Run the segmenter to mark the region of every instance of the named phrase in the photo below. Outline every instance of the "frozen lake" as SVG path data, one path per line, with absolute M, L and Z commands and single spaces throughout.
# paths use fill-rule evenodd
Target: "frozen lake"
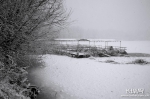
M 150 41 L 122 41 L 122 45 L 123 47 L 127 47 L 127 52 L 132 53 L 146 53 L 150 54 Z

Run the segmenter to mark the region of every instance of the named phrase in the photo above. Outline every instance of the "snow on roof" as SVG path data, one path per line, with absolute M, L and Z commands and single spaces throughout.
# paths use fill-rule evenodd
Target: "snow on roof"
M 110 41 L 114 42 L 119 40 L 111 39 L 89 39 L 87 40 L 94 41 L 109 41 L 112 42 Z
M 76 41 L 78 39 L 53 39 L 56 40 L 60 41 L 58 40 L 62 41 L 66 41 L 69 40 L 67 41 L 71 40 L 75 40 Z
M 89 41 L 93 42 L 91 41 L 100 42 L 106 42 L 104 41 L 111 42 L 119 42 L 119 40 L 111 39 L 61 39 L 57 38 L 59 39 L 55 39 L 53 40 L 60 41 Z

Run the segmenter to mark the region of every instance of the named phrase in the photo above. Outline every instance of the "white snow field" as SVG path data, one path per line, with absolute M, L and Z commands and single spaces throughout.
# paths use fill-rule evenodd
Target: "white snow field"
M 52 88 L 57 93 L 54 93 L 55 97 L 58 97 L 55 99 L 128 99 L 132 97 L 122 97 L 121 95 L 128 95 L 130 94 L 125 92 L 127 91 L 125 90 L 132 89 L 144 89 L 144 94 L 141 95 L 150 95 L 150 66 L 149 64 L 145 65 L 125 64 L 118 64 L 102 63 L 98 61 L 98 59 L 93 60 L 88 58 L 80 58 L 78 59 L 65 56 L 49 55 L 45 55 L 43 59 L 46 67 L 43 69 L 38 70 L 33 72 L 35 76 L 36 74 L 40 79 L 41 86 L 48 88 Z M 137 96 L 131 98 L 134 99 L 149 99 L 150 97 L 150 96 L 144 96 L 142 97 Z M 120 58 L 120 60 L 124 60 L 124 58 Z M 138 95 L 140 94 L 136 94 L 134 95 Z M 150 59 L 145 59 L 148 60 Z

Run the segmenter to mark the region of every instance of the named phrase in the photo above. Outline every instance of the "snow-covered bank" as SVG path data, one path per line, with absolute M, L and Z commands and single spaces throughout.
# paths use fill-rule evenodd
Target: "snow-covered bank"
M 130 64 L 115 64 L 101 63 L 96 60 L 87 59 L 87 58 L 78 59 L 65 56 L 49 55 L 45 55 L 43 59 L 45 62 L 46 67 L 37 71 L 33 73 L 40 78 L 40 82 L 43 87 L 49 88 L 49 86 L 54 89 L 56 93 L 52 93 L 58 98 L 56 99 L 122 99 L 122 98 L 126 99 L 130 98 L 122 97 L 120 96 L 126 94 L 126 89 L 132 89 L 132 88 L 136 89 L 143 88 L 145 89 L 144 94 L 149 94 L 150 96 L 150 76 L 149 78 L 150 72 L 150 65 L 143 65 L 145 66 Z M 146 99 L 150 98 L 150 97 L 142 97 L 142 99 Z M 134 98 L 137 99 L 137 97 Z
M 111 64 L 111 61 L 117 64 L 135 64 L 131 62 L 135 62 L 133 61 L 140 59 L 140 60 L 144 60 L 144 61 L 148 63 L 146 64 L 150 64 L 150 57 L 91 57 L 93 58 L 89 58 L 95 60 L 99 62 L 100 62 L 109 63 L 109 60 Z M 140 65 L 141 65 L 141 64 L 140 63 Z M 107 62 L 107 61 L 108 61 L 108 62 Z

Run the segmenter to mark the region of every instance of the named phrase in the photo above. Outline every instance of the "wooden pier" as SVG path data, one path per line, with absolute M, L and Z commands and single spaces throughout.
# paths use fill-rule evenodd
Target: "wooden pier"
M 81 39 L 77 40 L 75 39 L 56 39 L 52 41 L 53 45 L 55 45 L 55 50 L 53 50 L 59 54 L 63 54 L 73 57 L 78 57 L 76 58 L 83 57 L 88 57 L 95 54 L 96 56 L 96 54 L 107 57 L 111 56 L 110 53 L 110 49 L 112 52 L 112 50 L 117 53 L 118 53 L 119 56 L 119 52 L 121 55 L 121 51 L 125 51 L 126 49 L 126 47 L 121 47 L 121 41 L 113 40 L 95 40 Z M 109 42 L 113 42 L 118 43 L 119 46 L 108 45 Z M 101 42 L 102 44 L 102 42 L 105 44 L 101 45 L 96 43 L 97 42 Z M 94 42 L 93 44 L 91 43 Z

